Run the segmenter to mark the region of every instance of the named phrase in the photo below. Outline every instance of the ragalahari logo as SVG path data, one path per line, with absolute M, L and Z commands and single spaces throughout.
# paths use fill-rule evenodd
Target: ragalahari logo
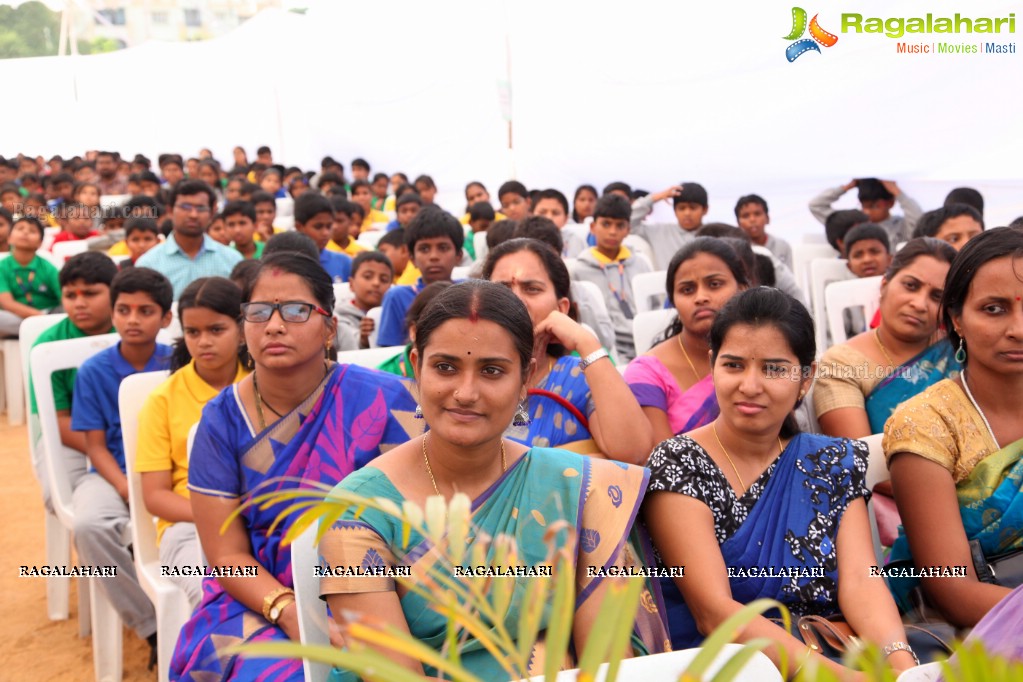
M 818 43 L 825 47 L 834 46 L 838 41 L 838 37 L 820 27 L 817 20 L 819 15 L 815 15 L 809 23 L 809 33 L 812 38 L 805 38 L 799 39 L 807 29 L 807 12 L 800 7 L 792 7 L 792 31 L 783 39 L 796 41 L 787 47 L 785 52 L 787 60 L 791 63 L 804 53 L 812 50 L 821 53 Z

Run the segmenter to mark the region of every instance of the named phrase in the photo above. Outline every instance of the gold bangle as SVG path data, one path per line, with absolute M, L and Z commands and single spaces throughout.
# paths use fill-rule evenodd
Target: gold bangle
M 284 587 L 279 587 L 268 593 L 264 598 L 262 612 L 265 619 L 270 621 L 270 611 L 276 601 L 283 595 L 287 594 L 294 595 L 294 591 L 292 588 Z

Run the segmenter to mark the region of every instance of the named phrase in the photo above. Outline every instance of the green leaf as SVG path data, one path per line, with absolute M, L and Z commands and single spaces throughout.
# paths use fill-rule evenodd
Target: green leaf
M 553 604 L 547 626 L 545 641 L 546 648 L 544 672 L 546 680 L 554 680 L 566 656 L 573 626 L 575 605 L 575 575 L 574 564 L 566 549 L 557 554 L 557 559 L 552 569 L 555 588 Z
M 607 652 L 605 658 L 609 665 L 606 680 L 612 682 L 617 678 L 618 671 L 622 658 L 627 652 L 631 652 L 631 641 L 635 619 L 641 595 L 646 586 L 646 581 L 635 578 L 625 579 L 625 588 L 616 603 L 602 605 L 597 617 L 597 621 L 611 621 L 611 628 L 610 648 Z

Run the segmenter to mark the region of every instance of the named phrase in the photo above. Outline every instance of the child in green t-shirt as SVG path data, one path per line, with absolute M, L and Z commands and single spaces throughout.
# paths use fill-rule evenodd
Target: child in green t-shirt
M 13 223 L 9 239 L 10 255 L 0 261 L 0 337 L 16 337 L 23 318 L 47 313 L 60 304 L 60 290 L 58 270 L 53 264 L 36 253 L 43 241 L 44 227 L 36 217 L 22 216 Z

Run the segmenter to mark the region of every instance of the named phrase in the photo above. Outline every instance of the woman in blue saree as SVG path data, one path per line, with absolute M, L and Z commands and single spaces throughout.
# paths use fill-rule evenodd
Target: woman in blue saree
M 401 380 L 361 367 L 337 365 L 324 358 L 335 332 L 331 316 L 333 291 L 329 278 L 315 261 L 302 254 L 281 252 L 265 259 L 246 291 L 242 311 L 246 342 L 255 367 L 250 377 L 217 395 L 205 408 L 191 451 L 189 486 L 198 532 L 209 567 L 229 569 L 226 576 L 204 579 L 202 601 L 181 632 L 171 665 L 171 680 L 302 680 L 301 660 L 244 658 L 226 650 L 233 645 L 257 641 L 298 639 L 289 549 L 280 543 L 290 523 L 270 527 L 286 505 L 250 506 L 221 533 L 221 527 L 246 495 L 338 482 L 379 455 L 380 451 L 406 441 L 415 432 L 414 401 Z
M 882 281 L 880 304 L 880 325 L 826 350 L 821 359 L 819 377 L 813 392 L 815 411 L 823 433 L 834 437 L 861 438 L 883 431 L 884 424 L 898 405 L 939 381 L 955 374 L 957 367 L 952 358 L 952 352 L 939 328 L 939 305 L 947 272 L 957 253 L 948 243 L 928 237 L 912 239 L 896 253 Z
M 677 312 L 677 317 L 666 331 L 666 339 L 632 361 L 623 374 L 653 429 L 655 443 L 710 423 L 718 416 L 718 407 L 709 365 L 708 338 L 715 314 L 737 292 L 749 288 L 749 278 L 737 252 L 723 240 L 711 237 L 698 237 L 678 251 L 669 264 L 666 274 L 666 289 L 668 298 Z
M 800 433 L 791 413 L 810 387 L 815 353 L 812 319 L 800 303 L 776 289 L 758 287 L 736 295 L 718 314 L 710 333 L 711 362 L 720 415 L 710 424 L 662 443 L 651 456 L 650 492 L 642 514 L 664 566 L 686 565 L 686 577 L 661 580 L 673 648 L 693 647 L 744 604 L 763 597 L 784 603 L 794 615 L 843 616 L 860 638 L 887 648 L 887 660 L 897 672 L 914 664 L 897 611 L 882 579 L 869 576 L 874 559 L 867 513 L 865 479 L 868 452 L 861 442 Z M 759 617 L 739 633 L 739 642 L 762 637 L 775 642 L 765 651 L 778 665 L 785 656 L 790 674 L 812 657 L 846 680 L 852 672 L 825 658 L 766 617 Z
M 542 242 L 534 239 L 514 239 L 501 244 L 489 253 L 483 271 L 483 278 L 508 286 L 525 305 L 534 326 L 536 370 L 522 409 L 529 419 L 518 419 L 507 434 L 510 439 L 529 446 L 554 447 L 584 454 L 597 454 L 624 462 L 644 464 L 654 443 L 649 425 L 638 403 L 617 369 L 609 362 L 597 362 L 596 358 L 606 355 L 595 335 L 574 321 L 569 272 L 559 254 Z
M 471 499 L 470 536 L 506 534 L 516 539 L 520 566 L 547 564 L 546 533 L 557 533 L 561 547 L 570 539 L 557 525 L 563 520 L 575 530 L 576 605 L 572 641 L 576 652 L 583 651 L 608 582 L 586 569 L 636 565 L 641 559 L 628 537 L 645 490 L 648 472 L 643 468 L 553 449 L 527 448 L 502 436 L 527 389 L 527 381 L 534 368 L 532 326 L 525 307 L 507 288 L 477 279 L 452 286 L 438 296 L 418 319 L 413 357 L 424 418 L 430 428 L 427 434 L 392 450 L 341 483 L 338 488 L 361 495 L 391 499 L 400 507 L 406 499 L 424 508 L 427 497 L 463 492 Z M 414 533 L 404 540 L 401 520 L 369 509 L 359 514 L 352 509 L 328 530 L 319 547 L 321 562 L 327 566 L 410 565 L 413 579 L 420 582 L 435 571 L 452 572 L 429 541 Z M 352 613 L 368 613 L 440 650 L 448 635 L 447 619 L 414 592 L 388 578 L 323 577 L 320 591 L 342 626 Z M 654 591 L 646 590 L 638 610 L 632 646 L 636 654 L 659 652 L 666 648 L 666 635 Z M 463 666 L 483 679 L 508 679 L 509 674 L 476 637 L 469 636 L 458 648 Z M 505 620 L 506 630 L 516 634 L 528 579 L 517 580 Z M 412 659 L 390 651 L 388 656 L 420 674 L 437 674 Z M 530 669 L 543 669 L 544 653 L 542 643 L 531 651 Z M 334 679 L 351 679 L 351 674 L 335 670 Z M 468 540 L 469 556 L 475 540 Z M 546 630 L 546 612 L 540 630 Z
M 886 425 L 883 444 L 903 525 L 892 551 L 891 560 L 911 559 L 916 566 L 966 566 L 967 576 L 954 578 L 934 577 L 921 580 L 924 595 L 949 623 L 961 627 L 973 626 L 1017 585 L 995 569 L 993 579 L 977 571 L 998 556 L 1023 549 L 1023 303 L 1023 284 L 1019 275 L 1023 254 L 1023 232 L 1000 227 L 973 238 L 962 249 L 948 274 L 942 308 L 950 344 L 963 371 L 956 379 L 944 380 L 900 407 Z M 892 587 L 905 608 L 910 581 L 892 581 Z M 983 558 L 970 551 L 972 542 Z

